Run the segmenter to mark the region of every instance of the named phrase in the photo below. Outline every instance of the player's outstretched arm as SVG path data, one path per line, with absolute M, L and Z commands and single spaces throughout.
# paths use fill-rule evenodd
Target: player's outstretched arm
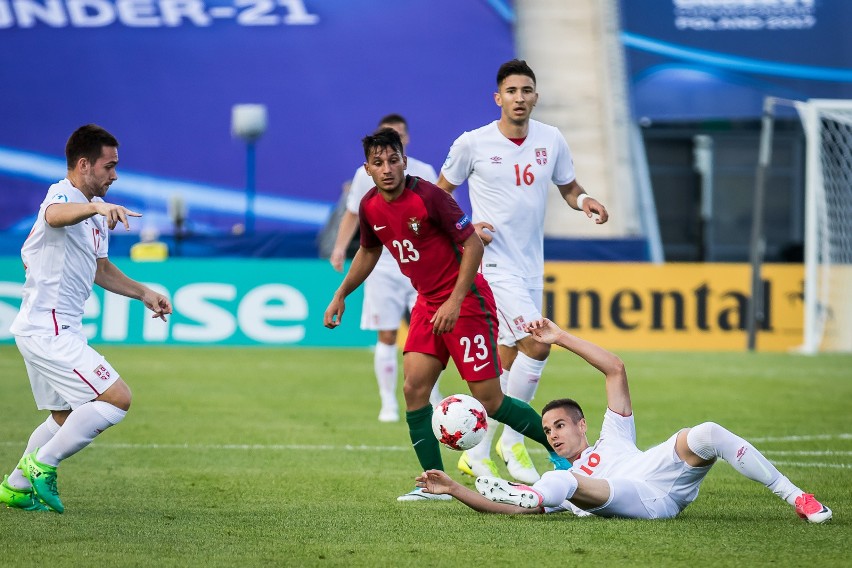
M 165 316 L 172 313 L 172 307 L 168 299 L 163 295 L 156 292 L 143 284 L 128 277 L 107 258 L 97 258 L 97 264 L 95 278 L 95 283 L 108 291 L 142 301 L 145 306 L 153 312 L 152 317 L 158 317 L 164 321 L 167 321 Z
M 507 504 L 493 502 L 480 494 L 456 482 L 444 472 L 439 470 L 429 470 L 416 477 L 416 485 L 424 489 L 426 493 L 441 494 L 448 494 L 476 511 L 487 513 L 514 514 L 544 513 L 542 508 L 529 509 Z
M 126 230 L 130 229 L 128 217 L 141 217 L 141 214 L 119 205 L 99 201 L 87 203 L 55 203 L 48 206 L 45 212 L 45 221 L 52 227 L 56 228 L 74 225 L 97 214 L 103 215 L 106 219 L 109 229 L 113 229 L 119 222 L 123 224 Z
M 605 375 L 608 407 L 613 411 L 627 417 L 632 413 L 632 406 L 629 393 L 626 370 L 623 362 L 618 356 L 595 344 L 573 335 L 561 329 L 553 322 L 546 317 L 526 324 L 524 329 L 537 341 L 548 344 L 556 344 L 578 355 Z

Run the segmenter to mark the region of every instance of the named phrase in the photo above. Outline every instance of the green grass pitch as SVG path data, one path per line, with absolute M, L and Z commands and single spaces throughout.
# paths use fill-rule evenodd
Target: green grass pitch
M 404 424 L 378 423 L 378 399 L 369 350 L 320 349 L 121 347 L 105 345 L 98 347 L 133 388 L 134 404 L 125 421 L 98 438 L 93 445 L 61 464 L 58 484 L 67 512 L 63 515 L 0 509 L 0 565 L 18 567 L 54 565 L 79 566 L 479 566 L 849 566 L 851 534 L 847 513 L 852 514 L 852 356 L 807 357 L 771 354 L 622 353 L 630 377 L 640 448 L 663 441 L 678 428 L 712 420 L 753 441 L 788 477 L 834 509 L 834 520 L 826 525 L 808 525 L 763 487 L 740 476 L 722 461 L 711 470 L 697 500 L 676 519 L 661 521 L 578 519 L 566 514 L 507 517 L 477 514 L 458 503 L 397 503 L 396 496 L 412 488 L 418 465 Z M 0 407 L 0 473 L 11 471 L 30 432 L 46 415 L 35 411 L 22 361 L 14 346 L 0 346 L 0 376 L 4 377 Z M 539 408 L 552 397 L 573 396 L 584 405 L 592 434 L 598 433 L 605 405 L 602 376 L 565 351 L 554 351 L 533 406 Z M 468 392 L 451 365 L 442 378 L 442 393 Z M 459 480 L 455 452 L 444 451 L 445 468 Z M 548 466 L 545 453 L 536 449 L 532 456 L 541 470 Z

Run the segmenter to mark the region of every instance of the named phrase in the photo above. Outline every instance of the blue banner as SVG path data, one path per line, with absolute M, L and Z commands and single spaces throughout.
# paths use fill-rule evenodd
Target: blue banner
M 170 232 L 169 203 L 178 194 L 189 211 L 188 230 L 195 234 L 226 234 L 245 220 L 248 148 L 245 142 L 231 135 L 231 111 L 235 104 L 261 104 L 267 106 L 268 130 L 255 144 L 256 226 L 258 232 L 315 231 L 323 224 L 347 180 L 363 160 L 360 141 L 386 113 L 400 113 L 409 120 L 412 155 L 439 167 L 456 136 L 496 118 L 499 114 L 491 99 L 497 67 L 514 54 L 511 24 L 501 2 L 438 0 L 5 0 L 0 0 L 0 107 L 4 109 L 0 141 L 0 192 L 4 196 L 0 230 L 26 233 L 49 184 L 65 176 L 64 144 L 71 131 L 90 121 L 109 129 L 120 141 L 119 179 L 110 190 L 109 198 L 146 214 L 134 227 L 153 226 L 166 233 Z
M 852 2 L 837 0 L 622 0 L 623 34 L 630 76 L 633 113 L 637 119 L 666 120 L 699 120 L 717 118 L 755 118 L 761 115 L 764 96 L 771 96 L 799 100 L 814 98 L 852 98 L 852 35 L 848 32 L 852 18 Z

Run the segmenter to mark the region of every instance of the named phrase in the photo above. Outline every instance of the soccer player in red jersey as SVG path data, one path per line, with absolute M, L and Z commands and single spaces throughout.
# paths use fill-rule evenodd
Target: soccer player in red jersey
M 469 220 L 451 196 L 436 186 L 417 177 L 404 175 L 407 161 L 399 135 L 392 129 L 386 128 L 364 138 L 365 167 L 376 186 L 362 198 L 359 213 L 361 243 L 347 274 L 324 314 L 324 325 L 331 329 L 339 325 L 345 308 L 345 298 L 361 284 L 375 267 L 384 246 L 389 250 L 418 293 L 404 350 L 404 394 L 407 408 L 406 419 L 415 452 L 423 469 L 443 469 L 439 444 L 431 430 L 432 409 L 428 394 L 451 356 L 474 397 L 482 403 L 491 417 L 512 427 L 545 446 L 558 467 L 569 467 L 568 462 L 555 454 L 547 443 L 538 413 L 526 403 L 502 394 L 498 378 L 501 369 L 497 346 L 498 323 L 493 295 L 484 277 L 477 272 L 485 248 Z M 418 488 L 398 498 L 403 501 L 434 499 L 446 500 L 450 496 L 427 493 Z

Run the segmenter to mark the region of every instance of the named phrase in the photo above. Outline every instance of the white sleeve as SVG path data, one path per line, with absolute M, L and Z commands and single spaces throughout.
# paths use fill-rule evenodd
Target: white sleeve
M 441 172 L 445 179 L 450 183 L 456 186 L 460 185 L 469 177 L 473 170 L 473 160 L 472 141 L 468 132 L 465 132 L 455 140 L 442 167 Z
M 634 445 L 636 444 L 636 438 L 635 423 L 633 414 L 626 417 L 607 409 L 605 413 L 604 420 L 602 425 L 600 438 L 604 440 L 608 438 L 611 439 L 618 439 L 627 440 Z
M 574 168 L 573 159 L 568 145 L 561 133 L 557 131 L 555 138 L 556 154 L 556 161 L 551 180 L 555 185 L 564 185 L 570 183 L 575 180 L 576 176 Z
M 346 202 L 346 210 L 358 216 L 361 201 L 368 191 L 375 185 L 372 179 L 366 172 L 363 166 L 356 170 L 352 180 Z

